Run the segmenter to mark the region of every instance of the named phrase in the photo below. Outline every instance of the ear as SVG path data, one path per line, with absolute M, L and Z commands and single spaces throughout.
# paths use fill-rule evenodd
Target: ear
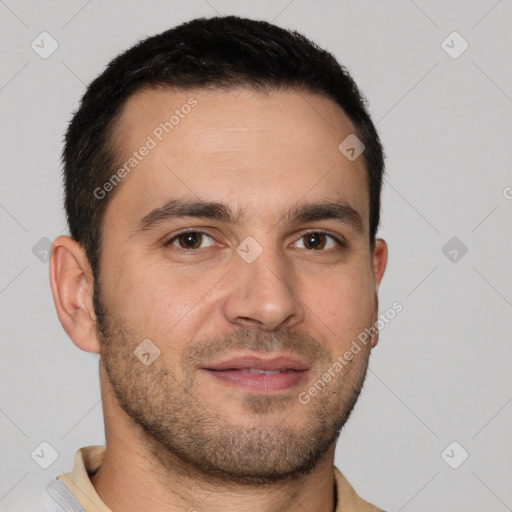
M 372 261 L 373 265 L 373 271 L 375 286 L 375 290 L 377 294 L 378 289 L 386 268 L 388 257 L 388 252 L 387 243 L 382 239 L 376 239 L 373 251 Z
M 79 243 L 67 236 L 60 236 L 53 241 L 50 257 L 50 282 L 54 301 L 58 317 L 64 329 L 76 346 L 85 351 L 99 353 L 101 348 L 96 335 L 96 320 L 93 304 L 93 280 L 92 271 L 84 249 Z
M 375 286 L 375 310 L 373 322 L 373 326 L 375 326 L 378 320 L 378 290 L 387 265 L 388 253 L 387 243 L 382 239 L 376 239 L 373 250 L 372 258 L 373 274 Z M 378 331 L 373 337 L 371 343 L 372 348 L 377 345 L 379 337 Z

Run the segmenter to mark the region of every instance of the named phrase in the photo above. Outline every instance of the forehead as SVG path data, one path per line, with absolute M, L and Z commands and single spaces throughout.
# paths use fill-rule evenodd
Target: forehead
M 366 226 L 368 221 L 368 197 L 366 171 L 362 157 L 350 162 L 338 149 L 339 144 L 348 136 L 354 133 L 354 127 L 342 109 L 329 99 L 302 91 L 282 91 L 265 94 L 246 89 L 224 91 L 147 89 L 138 92 L 128 99 L 121 112 L 115 137 L 119 166 L 126 169 L 120 188 L 109 205 L 108 210 L 115 210 L 116 217 L 132 224 L 153 209 L 175 198 L 192 196 L 227 203 L 262 222 L 267 218 L 272 223 L 283 208 L 301 201 L 322 199 L 331 200 L 344 199 L 360 212 Z

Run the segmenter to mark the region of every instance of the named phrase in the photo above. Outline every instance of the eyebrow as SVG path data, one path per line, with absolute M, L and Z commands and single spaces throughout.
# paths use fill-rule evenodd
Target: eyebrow
M 202 218 L 234 224 L 239 223 L 243 215 L 243 210 L 234 211 L 228 204 L 212 201 L 207 201 L 199 199 L 188 200 L 180 199 L 171 199 L 161 207 L 154 209 L 142 218 L 135 232 L 143 232 L 169 220 L 183 218 Z M 280 217 L 278 224 L 284 223 L 289 224 L 301 222 L 312 222 L 324 220 L 337 220 L 360 233 L 364 233 L 363 220 L 358 211 L 345 201 L 340 200 L 336 201 L 321 201 L 296 205 Z

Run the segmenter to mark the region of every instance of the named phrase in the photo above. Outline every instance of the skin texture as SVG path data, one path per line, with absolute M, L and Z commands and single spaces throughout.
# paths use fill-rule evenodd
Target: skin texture
M 74 343 L 84 351 L 100 353 L 100 375 L 107 446 L 104 464 L 91 480 L 101 498 L 114 512 L 196 510 L 332 511 L 334 507 L 333 461 L 336 438 L 355 404 L 365 378 L 370 352 L 379 339 L 377 335 L 306 405 L 297 396 L 318 381 L 364 329 L 376 323 L 378 311 L 377 291 L 387 263 L 387 244 L 379 238 L 372 249 L 368 240 L 368 190 L 363 156 L 349 162 L 337 147 L 355 129 L 341 109 L 328 99 L 305 92 L 287 91 L 265 94 L 243 89 L 227 91 L 176 91 L 151 89 L 135 93 L 124 106 L 115 141 L 123 164 L 172 113 L 193 98 L 198 102 L 120 183 L 105 213 L 99 282 L 95 283 L 82 247 L 66 236 L 56 238 L 51 252 L 50 279 L 59 320 Z M 249 391 L 217 379 L 200 368 L 230 357 L 249 353 L 267 357 L 281 353 L 298 357 L 310 366 L 300 382 L 289 389 L 269 392 Z M 137 229 L 143 217 L 172 199 L 219 201 L 242 213 L 235 223 L 209 218 L 182 217 L 165 220 L 142 232 Z M 345 201 L 361 215 L 361 230 L 335 219 L 288 223 L 285 215 L 292 206 L 319 201 Z M 146 367 L 133 352 L 147 338 L 161 351 L 158 357 Z M 263 252 L 249 264 L 235 251 L 248 236 L 257 242 Z M 186 249 L 187 237 L 175 238 L 183 228 L 209 235 L 188 239 L 197 249 Z M 95 312 L 91 296 L 96 283 L 100 307 Z M 345 247 L 339 244 L 324 232 L 345 241 Z

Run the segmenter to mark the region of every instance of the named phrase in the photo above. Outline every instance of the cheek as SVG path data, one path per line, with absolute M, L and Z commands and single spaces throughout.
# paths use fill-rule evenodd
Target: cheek
M 218 269 L 205 272 L 198 272 L 191 268 L 182 268 L 178 270 L 167 262 L 148 264 L 126 258 L 122 269 L 115 277 L 113 273 L 109 285 L 109 298 L 121 315 L 142 335 L 169 349 L 177 348 L 176 340 L 191 338 L 194 334 L 195 325 L 202 323 L 200 316 L 205 314 L 205 304 L 210 310 L 213 306 L 211 303 L 215 285 L 221 278 L 223 272 Z
M 329 275 L 329 279 L 315 285 L 311 282 L 306 284 L 305 289 L 309 290 L 304 296 L 304 302 L 314 313 L 311 320 L 321 325 L 322 323 L 329 339 L 333 339 L 333 344 L 343 347 L 357 337 L 357 335 L 370 325 L 375 308 L 375 295 L 373 281 L 368 269 L 360 269 L 362 268 L 333 272 Z
M 166 333 L 178 319 L 184 307 L 180 302 L 183 293 L 178 292 L 176 284 L 160 269 L 141 264 L 129 258 L 124 258 L 122 266 L 116 267 L 110 266 L 110 271 L 105 270 L 102 279 L 102 295 L 106 304 L 112 308 L 143 336 L 151 339 L 158 334 Z

